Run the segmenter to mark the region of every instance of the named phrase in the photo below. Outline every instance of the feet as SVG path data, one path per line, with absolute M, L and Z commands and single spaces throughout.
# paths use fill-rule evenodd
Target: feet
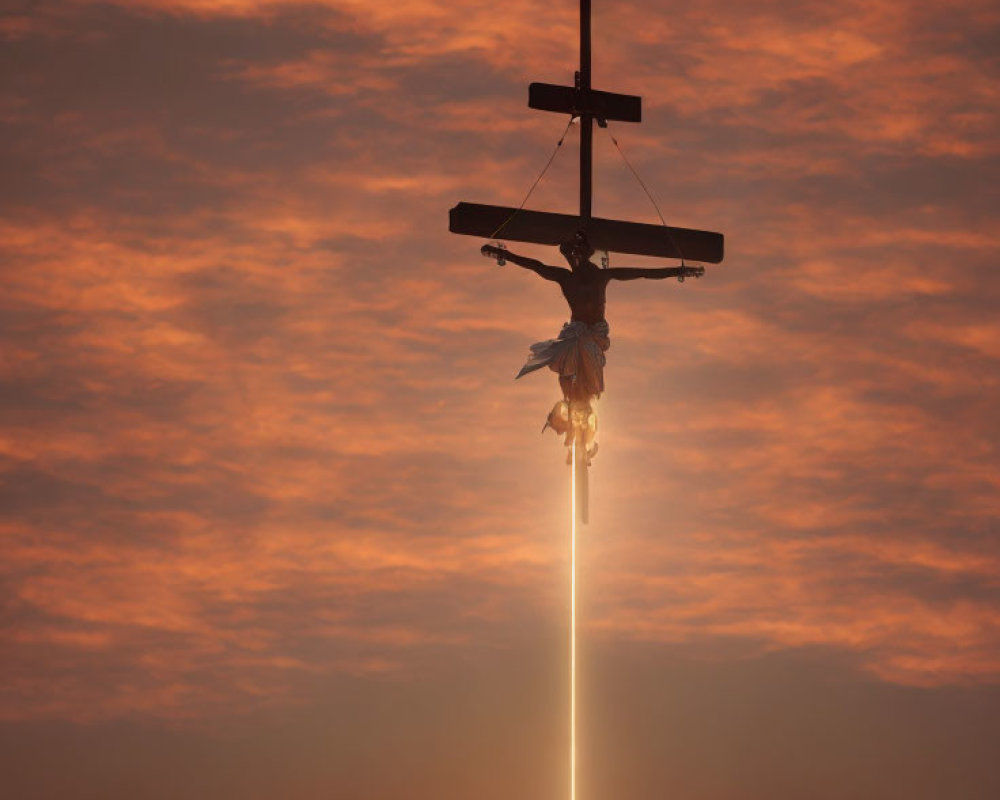
M 581 432 L 587 455 L 588 464 L 597 452 L 596 434 L 597 430 L 597 416 L 589 400 L 581 401 L 560 400 L 553 407 L 548 416 L 542 431 L 550 427 L 558 434 L 564 437 L 564 444 L 567 448 L 572 446 L 575 432 Z
M 548 416 L 545 424 L 542 430 L 543 432 L 550 427 L 559 435 L 568 434 L 571 430 L 569 404 L 564 400 L 559 400 L 553 407 Z

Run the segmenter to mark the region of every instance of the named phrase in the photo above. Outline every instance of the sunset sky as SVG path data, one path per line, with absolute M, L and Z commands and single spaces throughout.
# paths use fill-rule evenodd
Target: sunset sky
M 527 108 L 528 82 L 570 83 L 577 60 L 577 0 L 324 0 L 318 3 L 241 0 L 4 0 L 0 27 L 0 795 L 18 800 L 556 800 L 567 797 L 569 475 L 557 437 L 538 433 L 559 386 L 547 370 L 513 381 L 531 342 L 555 335 L 568 313 L 555 285 L 479 256 L 480 240 L 447 233 L 447 210 L 460 200 L 517 206 L 557 143 L 567 119 Z M 994 0 L 763 1 L 594 0 L 594 87 L 643 96 L 644 123 L 610 125 L 671 224 L 725 232 L 726 260 L 699 280 L 625 283 L 609 288 L 611 338 L 589 526 L 580 532 L 580 800 L 994 800 L 1000 796 L 1000 134 L 1000 12 Z M 604 131 L 595 131 L 596 214 L 647 223 L 658 217 Z M 574 127 L 528 206 L 574 212 L 578 134 Z M 524 253 L 559 264 L 555 249 L 526 246 Z M 612 266 L 653 263 L 612 254 Z

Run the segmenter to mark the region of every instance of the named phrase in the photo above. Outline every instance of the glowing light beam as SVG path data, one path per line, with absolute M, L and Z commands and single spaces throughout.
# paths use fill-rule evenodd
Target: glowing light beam
M 576 800 L 576 538 L 577 516 L 577 477 L 576 438 L 575 436 L 572 447 L 571 506 L 571 573 L 570 580 L 571 608 L 570 631 L 570 788 L 570 800 Z

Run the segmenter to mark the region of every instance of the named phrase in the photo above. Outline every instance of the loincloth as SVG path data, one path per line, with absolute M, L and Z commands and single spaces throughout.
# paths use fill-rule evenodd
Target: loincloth
M 530 357 L 518 373 L 517 378 L 546 366 L 563 377 L 568 378 L 589 397 L 599 397 L 604 390 L 603 370 L 606 362 L 605 351 L 610 348 L 609 327 L 605 320 L 590 324 L 575 320 L 564 324 L 558 338 L 530 344 Z

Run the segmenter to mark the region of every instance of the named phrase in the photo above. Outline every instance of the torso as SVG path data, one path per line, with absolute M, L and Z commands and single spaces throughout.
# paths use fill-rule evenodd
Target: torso
M 584 269 L 569 272 L 560 282 L 562 292 L 570 307 L 571 319 L 591 324 L 604 320 L 605 316 L 607 278 L 594 266 L 592 269 Z

